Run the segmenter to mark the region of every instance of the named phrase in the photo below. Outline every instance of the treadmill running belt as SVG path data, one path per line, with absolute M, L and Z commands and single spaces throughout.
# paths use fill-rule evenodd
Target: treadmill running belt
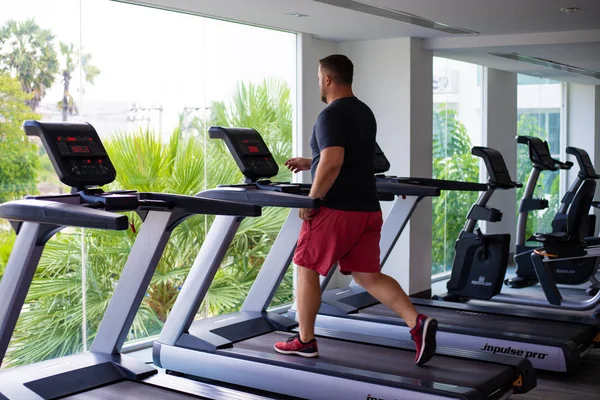
M 591 340 L 595 334 L 592 328 L 581 324 L 570 324 L 554 321 L 536 319 L 534 323 L 528 318 L 506 316 L 495 314 L 489 314 L 450 309 L 439 307 L 434 307 L 419 305 L 414 305 L 419 312 L 437 319 L 440 324 L 452 325 L 470 329 L 474 331 L 483 329 L 498 333 L 508 331 L 512 333 L 540 336 L 541 333 L 547 338 L 570 340 L 577 342 L 585 342 Z M 398 317 L 391 309 L 381 304 L 378 304 L 359 311 L 364 315 L 368 314 L 389 317 Z
M 438 355 L 434 356 L 432 360 L 423 367 L 419 367 L 414 364 L 415 352 L 332 339 L 322 337 L 318 337 L 319 356 L 317 360 L 324 363 L 400 376 L 422 381 L 430 381 L 473 388 L 477 389 L 486 396 L 498 389 L 500 385 L 515 380 L 514 369 L 503 365 Z M 233 344 L 237 348 L 261 352 L 275 353 L 273 346 L 276 341 L 285 341 L 291 334 L 284 332 L 273 332 Z M 289 357 L 298 357 L 291 355 L 281 355 L 282 359 Z
M 205 399 L 207 398 L 188 395 L 174 391 L 146 384 L 126 380 L 117 383 L 101 387 L 63 398 L 63 399 L 74 400 L 136 400 L 140 399 L 151 400 L 155 399 L 168 400 L 192 400 Z

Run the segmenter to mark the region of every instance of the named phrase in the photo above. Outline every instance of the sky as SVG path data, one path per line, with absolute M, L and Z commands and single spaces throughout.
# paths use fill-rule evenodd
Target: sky
M 92 85 L 85 84 L 83 102 L 79 98 L 79 78 L 74 79 L 71 92 L 79 103 L 85 119 L 94 124 L 99 132 L 130 128 L 134 125 L 127 123 L 127 111 L 134 103 L 141 108 L 156 108 L 162 105 L 162 131 L 168 134 L 177 122 L 178 114 L 186 107 L 204 109 L 212 100 L 229 100 L 237 81 L 260 81 L 265 77 L 273 77 L 285 80 L 295 93 L 296 71 L 296 38 L 295 34 L 205 18 L 197 16 L 132 5 L 106 0 L 24 0 L 14 1 L 2 0 L 0 24 L 9 19 L 22 20 L 33 17 L 42 28 L 50 29 L 56 36 L 55 42 L 57 50 L 59 41 L 83 44 L 83 52 L 92 54 L 92 62 L 102 70 Z M 55 105 L 62 97 L 62 83 L 58 77 L 43 101 L 41 109 L 53 113 L 46 118 L 60 118 Z M 154 128 L 158 129 L 159 111 L 137 112 L 136 118 L 151 117 Z

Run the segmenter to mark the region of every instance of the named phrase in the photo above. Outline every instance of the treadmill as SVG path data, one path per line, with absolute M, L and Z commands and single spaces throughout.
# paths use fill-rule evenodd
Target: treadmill
M 516 358 L 528 358 L 536 369 L 570 373 L 578 371 L 582 359 L 598 340 L 598 321 L 541 312 L 530 312 L 509 307 L 497 308 L 458 303 L 437 301 L 412 297 L 411 300 L 419 312 L 438 319 L 437 342 L 440 346 L 482 351 L 495 354 L 506 354 Z M 322 304 L 315 324 L 320 330 L 337 329 L 352 333 L 369 332 L 374 336 L 385 339 L 410 339 L 409 327 L 392 310 L 380 303 L 353 281 L 349 287 L 328 290 L 323 293 Z M 391 212 L 384 222 L 380 244 L 382 271 L 386 272 L 386 262 L 410 215 L 406 214 L 406 220 L 395 218 Z M 467 183 L 421 178 L 397 178 L 399 182 L 437 187 L 441 190 L 469 190 Z M 477 154 L 483 158 L 492 178 L 488 185 L 493 186 L 501 183 L 495 181 L 501 174 L 496 169 L 498 165 L 505 165 L 496 161 L 494 152 L 482 151 Z M 395 192 L 397 202 L 405 202 L 399 192 Z M 295 318 L 295 308 L 288 310 L 289 318 Z M 322 291 L 326 286 L 328 279 L 322 281 Z M 381 176 L 377 181 L 394 179 Z M 484 192 L 487 186 L 482 184 Z
M 313 359 L 277 354 L 273 348 L 274 343 L 290 336 L 298 326 L 295 321 L 268 309 L 274 295 L 290 264 L 302 222 L 298 216 L 296 208 L 313 208 L 319 205 L 317 199 L 308 197 L 309 185 L 270 182 L 267 178 L 277 175 L 278 168 L 260 134 L 253 129 L 210 127 L 209 137 L 223 140 L 247 179 L 246 184 L 221 186 L 199 193 L 202 197 L 236 201 L 263 206 L 292 208 L 240 311 L 215 317 L 193 320 L 240 223 L 240 219 L 217 216 L 158 339 L 154 344 L 154 364 L 171 372 L 310 399 L 342 399 L 346 400 L 383 399 L 502 399 L 531 390 L 537 384 L 531 362 L 524 359 L 439 347 L 436 355 L 424 368 L 414 365 L 414 342 L 398 339 L 389 339 L 378 345 L 369 344 L 370 332 L 348 334 L 331 329 L 318 335 L 320 357 Z M 403 187 L 408 196 L 418 196 L 423 192 L 428 193 L 433 189 L 395 183 L 384 183 L 383 187 Z M 472 359 L 461 358 L 468 353 Z M 285 199 L 278 199 L 283 194 L 287 195 Z
M 259 207 L 217 200 L 178 195 L 124 191 L 106 193 L 96 187 L 112 182 L 116 176 L 116 172 L 94 128 L 90 124 L 76 123 L 53 123 L 26 121 L 23 128 L 28 136 L 39 136 L 62 182 L 74 188 L 71 194 L 51 196 L 39 196 L 0 204 L 0 217 L 11 221 L 17 233 L 16 241 L 0 285 L 3 300 L 0 304 L 0 363 L 6 353 L 14 329 L 46 242 L 56 233 L 67 226 L 111 230 L 127 230 L 129 226 L 128 216 L 116 213 L 123 211 L 136 211 L 144 220 L 111 301 L 89 352 L 36 363 L 0 372 L 0 399 L 53 399 L 60 398 L 93 400 L 98 399 L 167 399 L 178 400 L 203 398 L 216 399 L 281 399 L 280 395 L 261 395 L 158 373 L 157 369 L 140 360 L 120 353 L 122 347 L 164 248 L 173 229 L 188 217 L 197 214 L 212 214 L 236 216 L 257 216 L 262 213 Z

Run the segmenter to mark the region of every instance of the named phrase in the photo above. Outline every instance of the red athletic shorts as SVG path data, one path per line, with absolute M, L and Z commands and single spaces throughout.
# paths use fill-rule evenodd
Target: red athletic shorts
M 347 276 L 352 272 L 380 272 L 380 249 L 379 244 L 383 220 L 381 211 L 372 212 L 352 211 L 345 211 L 321 207 L 311 220 L 303 222 L 293 260 L 296 265 L 317 271 L 321 275 L 326 276 L 334 264 L 339 261 L 340 271 Z

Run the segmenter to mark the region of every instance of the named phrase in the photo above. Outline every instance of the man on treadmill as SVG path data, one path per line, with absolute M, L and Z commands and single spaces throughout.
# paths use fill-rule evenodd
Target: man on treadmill
M 299 214 L 303 222 L 293 261 L 298 267 L 297 308 L 300 333 L 284 342 L 276 342 L 275 351 L 284 354 L 294 354 L 306 357 L 318 357 L 318 348 L 314 333 L 315 320 L 321 303 L 319 274 L 325 276 L 337 261 L 343 274 L 352 274 L 354 280 L 379 301 L 393 310 L 407 323 L 416 346 L 416 364 L 423 365 L 435 354 L 437 321 L 417 312 L 406 294 L 396 280 L 380 272 L 380 236 L 383 220 L 377 193 L 374 172 L 374 158 L 376 138 L 376 120 L 370 108 L 352 94 L 353 64 L 346 56 L 335 54 L 320 60 L 318 74 L 321 100 L 329 105 L 318 116 L 310 141 L 313 158 L 293 158 L 286 161 L 286 166 L 295 173 L 310 169 L 313 181 L 310 196 L 322 199 L 322 207 L 318 209 L 300 209 Z

